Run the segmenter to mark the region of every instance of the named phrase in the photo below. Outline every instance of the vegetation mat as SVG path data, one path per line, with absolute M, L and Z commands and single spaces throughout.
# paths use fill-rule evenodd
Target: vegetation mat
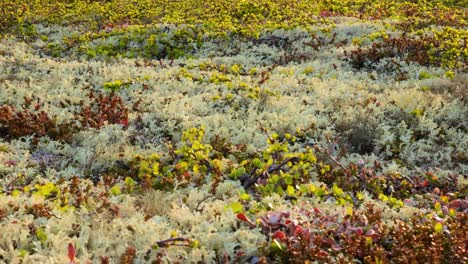
M 1 0 L 0 9 L 0 263 L 410 263 L 468 263 L 467 249 L 468 93 L 467 0 L 301 0 L 254 0 L 250 1 L 206 0 Z

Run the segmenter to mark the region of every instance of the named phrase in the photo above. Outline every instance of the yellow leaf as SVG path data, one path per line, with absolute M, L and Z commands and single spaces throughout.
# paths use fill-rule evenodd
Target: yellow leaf
M 362 192 L 357 192 L 356 197 L 358 200 L 363 200 L 364 198 L 364 196 Z
M 353 213 L 353 208 L 352 207 L 348 207 L 347 209 L 346 207 L 346 215 L 352 215 Z
M 14 197 L 18 197 L 21 193 L 19 190 L 15 190 L 11 192 L 13 193 L 11 195 Z
M 116 196 L 121 194 L 121 190 L 119 186 L 118 185 L 114 185 L 110 190 L 110 191 L 112 195 Z
M 243 211 L 243 205 L 239 202 L 235 202 L 233 203 L 228 207 L 232 209 L 234 213 L 239 213 Z

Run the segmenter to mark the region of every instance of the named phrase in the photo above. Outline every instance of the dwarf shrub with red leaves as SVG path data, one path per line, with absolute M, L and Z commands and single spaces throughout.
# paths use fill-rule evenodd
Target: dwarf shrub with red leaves
M 352 51 L 347 56 L 353 67 L 357 69 L 367 68 L 368 69 L 375 69 L 378 63 L 385 58 L 399 58 L 407 63 L 414 62 L 424 66 L 434 66 L 448 68 L 463 68 L 467 66 L 467 54 L 459 51 L 466 49 L 466 35 L 465 31 L 447 27 L 441 30 L 437 30 L 426 32 L 419 37 L 407 36 L 408 32 L 404 32 L 401 36 L 393 37 L 387 37 L 380 41 L 372 43 L 371 47 L 363 48 L 360 47 Z
M 130 264 L 134 263 L 134 259 L 136 255 L 136 249 L 132 247 L 127 247 L 125 254 L 121 256 L 120 261 L 121 264 Z
M 119 96 L 113 94 L 107 95 L 100 93 L 96 96 L 92 92 L 88 95 L 91 102 L 90 106 L 84 106 L 82 103 L 81 111 L 77 115 L 81 123 L 84 127 L 101 128 L 106 122 L 110 124 L 120 124 L 124 127 L 128 127 L 128 110 L 122 98 Z
M 39 111 L 40 106 L 36 106 L 35 111 L 31 111 L 25 107 L 23 110 L 17 110 L 12 106 L 8 105 L 0 106 L 0 137 L 10 140 L 26 136 L 33 136 L 37 138 L 39 137 L 48 136 L 54 139 L 61 140 L 59 139 L 65 140 L 69 139 L 72 133 L 72 127 L 65 124 L 61 125 L 57 125 L 54 119 L 48 116 L 48 114 L 44 111 Z
M 286 263 L 302 263 L 313 260 L 323 263 L 347 263 L 357 260 L 366 263 L 466 263 L 468 256 L 466 249 L 468 233 L 464 227 L 468 218 L 464 212 L 444 218 L 437 218 L 431 219 L 422 214 L 413 216 L 409 221 L 396 220 L 393 225 L 384 224 L 382 212 L 378 210 L 371 204 L 367 204 L 364 210 L 343 216 L 325 214 L 320 209 L 308 210 L 298 209 L 297 213 L 302 216 L 300 221 L 291 217 L 289 212 L 271 212 L 257 221 L 265 234 L 270 237 L 270 244 L 266 251 L 268 258 Z M 255 227 L 255 221 L 251 221 L 245 214 L 240 214 L 236 217 L 251 227 Z M 440 224 L 440 228 L 436 227 Z

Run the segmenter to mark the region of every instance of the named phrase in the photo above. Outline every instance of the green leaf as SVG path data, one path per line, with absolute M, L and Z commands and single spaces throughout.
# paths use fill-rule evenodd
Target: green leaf
M 283 251 L 283 248 L 280 242 L 279 242 L 275 239 L 274 239 L 272 244 L 271 245 L 271 249 L 274 251 Z
M 152 174 L 154 175 L 158 175 L 159 173 L 159 163 L 156 162 L 153 166 L 152 169 Z
M 279 195 L 281 196 L 284 195 L 285 192 L 284 191 L 282 187 L 280 186 L 276 188 L 275 192 Z
M 19 252 L 18 257 L 20 258 L 24 258 L 28 253 L 29 252 L 25 249 L 20 249 Z
M 198 248 L 200 245 L 199 241 L 195 239 L 193 240 L 191 240 L 190 245 L 190 247 L 194 248 Z
M 261 163 L 260 159 L 256 158 L 252 160 L 252 165 L 257 168 L 261 168 L 262 166 L 262 161 Z
M 47 239 L 47 235 L 42 228 L 38 228 L 36 231 L 36 236 L 40 242 L 44 243 Z
M 125 180 L 125 184 L 127 191 L 131 193 L 132 192 L 133 192 L 135 186 L 135 182 L 133 178 L 129 177 L 126 177 Z
M 195 140 L 194 142 L 193 140 L 192 147 L 194 150 L 198 150 L 203 149 L 203 147 L 201 143 L 197 140 Z
M 300 192 L 303 194 L 309 193 L 308 192 L 309 190 L 307 185 L 305 184 L 301 184 L 299 188 Z
M 231 173 L 231 175 L 230 173 L 231 178 L 236 179 L 242 175 L 246 173 L 246 171 L 244 167 L 239 167 L 241 168 L 233 169 Z
M 285 184 L 290 185 L 294 184 L 293 183 L 293 176 L 289 174 L 283 174 L 282 177 L 285 183 Z
M 271 176 L 270 181 L 271 183 L 276 184 L 279 180 L 279 176 L 276 174 L 275 174 Z
M 150 165 L 148 161 L 144 160 L 140 162 L 139 167 L 138 176 L 141 178 L 146 175 L 146 174 L 151 173 L 152 169 L 151 171 L 149 168 Z
M 336 203 L 339 205 L 345 205 L 346 204 L 346 200 L 343 198 L 338 198 Z
M 325 195 L 325 190 L 322 188 L 317 188 L 311 192 L 314 192 L 314 195 L 321 197 L 321 196 Z

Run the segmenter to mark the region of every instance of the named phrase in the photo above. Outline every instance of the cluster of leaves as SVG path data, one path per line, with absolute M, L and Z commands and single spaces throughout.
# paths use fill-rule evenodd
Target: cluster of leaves
M 295 142 L 296 138 L 288 134 L 281 138 L 277 134 L 273 134 L 268 140 L 268 146 L 259 156 L 252 159 L 244 160 L 240 161 L 238 167 L 232 170 L 230 176 L 241 181 L 245 189 L 255 186 L 258 191 L 265 195 L 276 193 L 283 195 L 287 194 L 293 196 L 296 192 L 296 186 L 310 182 L 312 178 L 312 173 L 315 169 L 314 165 L 317 160 L 311 148 L 307 148 L 303 151 L 297 152 L 290 152 L 289 146 Z
M 458 28 L 462 28 L 466 26 L 468 22 L 467 19 L 467 13 L 466 9 L 460 9 L 452 7 L 439 5 L 433 6 L 429 4 L 425 6 L 407 5 L 402 8 L 402 14 L 404 15 L 399 17 L 396 27 L 406 32 L 410 32 L 429 27 L 432 25 L 445 26 Z
M 16 109 L 10 105 L 4 105 L 0 106 L 0 137 L 10 140 L 26 136 L 33 136 L 36 141 L 40 137 L 47 136 L 59 140 L 69 140 L 73 132 L 72 128 L 66 124 L 58 125 L 55 120 L 51 117 L 43 110 L 41 110 L 41 105 L 38 101 L 35 105 L 33 110 L 28 109 L 33 99 L 25 98 L 25 104 L 21 110 Z
M 24 211 L 36 219 L 56 217 L 56 212 L 74 210 L 86 205 L 92 205 L 95 212 L 108 214 L 113 217 L 119 217 L 120 207 L 110 197 L 153 189 L 171 190 L 189 185 L 197 186 L 210 182 L 214 194 L 219 183 L 227 178 L 240 179 L 245 191 L 239 194 L 242 201 L 231 204 L 231 209 L 238 213 L 237 218 L 253 228 L 259 227 L 270 242 L 260 247 L 264 255 L 261 260 L 296 263 L 313 260 L 329 263 L 346 263 L 356 260 L 364 262 L 410 262 L 422 259 L 426 261 L 441 260 L 451 255 L 456 263 L 465 263 L 468 257 L 464 248 L 467 242 L 464 228 L 468 204 L 457 186 L 456 179 L 439 179 L 429 172 L 423 176 L 405 177 L 396 174 L 388 175 L 379 174 L 380 165 L 376 163 L 372 169 L 352 164 L 346 167 L 340 164 L 337 158 L 318 148 L 316 156 L 310 148 L 295 152 L 290 150 L 297 141 L 296 137 L 288 134 L 281 136 L 276 134 L 268 135 L 268 147 L 259 153 L 247 156 L 239 151 L 240 146 L 233 146 L 218 137 L 212 140 L 209 144 L 203 143 L 204 127 L 188 129 L 183 133 L 181 144 L 177 149 L 168 144 L 168 152 L 163 155 L 154 154 L 148 157 L 136 157 L 131 163 L 130 174 L 124 179 L 114 175 L 104 175 L 95 183 L 75 177 L 68 181 L 38 183 L 31 186 L 27 183 L 12 184 L 4 192 L 13 196 L 24 195 L 39 196 L 46 201 L 25 206 Z M 318 208 L 307 209 L 298 203 L 291 211 L 269 212 L 255 221 L 250 220 L 243 210 L 244 205 L 248 208 L 252 196 L 246 192 L 260 194 L 263 198 L 276 193 L 291 201 L 309 195 L 327 200 L 332 196 L 346 213 L 324 213 Z M 407 221 L 395 220 L 391 225 L 373 205 L 367 203 L 364 210 L 356 210 L 363 199 L 363 192 L 374 194 L 374 198 L 398 207 L 402 206 L 397 199 L 406 199 L 405 204 L 416 205 L 409 199 L 415 194 L 433 193 L 421 207 L 428 207 L 430 214 L 418 214 Z M 40 243 L 48 241 L 47 233 L 39 225 L 30 225 L 31 236 Z M 193 241 L 185 238 L 173 238 L 157 243 L 165 247 L 179 241 L 191 247 Z M 135 249 L 129 247 L 120 259 L 129 263 L 135 258 Z M 14 207 L 4 209 L 0 207 L 0 219 L 21 209 Z M 321 185 L 312 184 L 313 175 L 318 175 Z M 225 160 L 228 154 L 235 158 L 235 162 Z M 249 213 L 257 213 L 258 209 L 252 207 Z M 100 262 L 107 263 L 108 257 L 103 257 Z M 240 260 L 248 256 L 239 255 Z M 30 252 L 35 248 L 31 244 Z
M 5 21 L 15 20 L 12 11 L 23 10 L 23 12 L 15 15 L 20 21 L 59 22 L 73 24 L 77 23 L 88 24 L 93 27 L 100 28 L 128 23 L 137 24 L 165 23 L 184 24 L 200 24 L 210 32 L 224 32 L 228 29 L 243 34 L 251 34 L 262 28 L 290 28 L 295 26 L 312 24 L 316 21 L 311 15 L 328 14 L 351 16 L 376 19 L 391 17 L 391 16 L 424 18 L 433 12 L 442 12 L 446 14 L 449 10 L 463 5 L 451 3 L 447 1 L 386 1 L 350 0 L 340 1 L 336 0 L 304 1 L 295 4 L 288 1 L 269 1 L 259 0 L 233 3 L 213 0 L 202 2 L 198 0 L 182 1 L 152 1 L 148 0 L 135 2 L 131 1 L 114 0 L 105 2 L 80 0 L 65 4 L 60 1 L 37 1 L 32 3 L 25 1 L 5 1 L 2 6 L 5 10 Z M 11 26 L 11 22 L 4 25 Z
M 399 21 L 412 22 L 414 27 L 420 27 L 432 25 L 452 25 L 452 23 L 462 24 L 466 23 L 466 11 L 462 8 L 467 6 L 459 1 L 446 1 L 442 0 L 430 1 L 381 1 L 357 0 L 349 1 L 329 0 L 327 1 L 319 1 L 321 11 L 320 15 L 325 17 L 334 16 L 351 16 L 363 19 L 368 19 L 372 20 L 390 18 L 397 18 Z
M 175 28 L 165 26 L 153 27 L 147 27 L 135 26 L 128 29 L 111 29 L 107 31 L 96 32 L 92 32 L 82 35 L 74 35 L 64 41 L 64 49 L 86 54 L 90 58 L 100 57 L 102 58 L 117 57 L 134 58 L 139 57 L 155 59 L 162 59 L 164 58 L 175 59 L 188 56 L 201 46 L 202 41 L 199 27 L 182 26 Z
M 203 139 L 204 128 L 193 128 L 184 132 L 182 139 L 184 143 L 175 151 L 170 145 L 168 154 L 163 157 L 157 154 L 146 157 L 137 156 L 131 163 L 130 179 L 140 182 L 144 188 L 154 188 L 166 190 L 189 185 L 199 186 L 206 183 L 213 183 L 213 193 L 219 182 L 226 178 L 240 181 L 245 190 L 258 196 L 266 196 L 277 194 L 289 200 L 295 200 L 299 197 L 312 196 L 324 201 L 333 198 L 338 205 L 359 206 L 364 199 L 364 194 L 368 194 L 374 199 L 384 202 L 395 208 L 402 207 L 405 202 L 411 204 L 415 203 L 410 198 L 417 194 L 433 194 L 427 198 L 439 200 L 444 199 L 449 202 L 459 199 L 463 199 L 464 193 L 458 185 L 458 176 L 454 174 L 447 177 L 438 177 L 431 171 L 415 175 L 403 175 L 399 173 L 383 173 L 381 163 L 376 161 L 373 168 L 352 163 L 345 166 L 339 162 L 340 157 L 334 156 L 330 152 L 315 146 L 319 155 L 314 154 L 313 148 L 307 147 L 301 151 L 290 151 L 296 141 L 296 137 L 289 134 L 282 136 L 275 134 L 268 136 L 268 147 L 262 151 L 248 155 L 241 155 L 232 150 L 239 148 L 217 139 L 208 144 L 202 143 Z M 422 203 L 422 207 L 431 206 Z M 312 183 L 320 180 L 320 184 Z
M 99 93 L 97 96 L 94 93 L 90 92 L 89 97 L 90 105 L 85 105 L 81 102 L 81 111 L 77 115 L 78 120 L 80 121 L 83 127 L 100 128 L 106 123 L 111 124 L 119 124 L 124 127 L 128 127 L 129 123 L 128 118 L 128 110 L 122 98 L 112 93 L 110 94 Z
M 9 105 L 4 105 L 0 106 L 0 137 L 10 140 L 32 135 L 35 143 L 41 137 L 47 136 L 56 140 L 62 140 L 68 142 L 74 134 L 80 129 L 73 120 L 68 120 L 70 122 L 58 124 L 54 117 L 50 117 L 42 108 L 42 104 L 38 101 L 32 106 L 33 98 L 24 98 L 25 102 L 20 111 Z M 128 114 L 128 110 L 122 98 L 114 94 L 108 94 L 100 93 L 95 96 L 92 92 L 88 95 L 91 102 L 90 105 L 81 104 L 80 110 L 75 113 L 75 118 L 82 124 L 82 128 L 101 128 L 105 123 L 114 124 L 119 124 L 125 127 L 129 127 Z
M 395 207 L 400 207 L 404 205 L 402 201 L 416 194 L 428 194 L 433 193 L 437 196 L 450 194 L 452 200 L 464 195 L 463 191 L 459 192 L 458 179 L 458 175 L 450 175 L 447 177 L 438 177 L 431 170 L 424 173 L 409 176 L 398 173 L 381 173 L 381 163 L 375 160 L 373 168 L 351 163 L 345 166 L 336 161 L 336 158 L 326 154 L 325 161 L 329 160 L 326 169 L 320 170 L 318 177 L 320 181 L 325 183 L 330 186 L 333 185 L 339 187 L 339 189 L 352 195 L 354 203 L 358 203 L 362 199 L 364 191 L 371 194 L 373 198 L 386 202 Z
M 101 57 L 119 57 L 172 58 L 187 57 L 203 44 L 204 40 L 212 37 L 221 38 L 238 36 L 257 39 L 266 31 L 299 27 L 307 28 L 318 23 L 334 25 L 329 16 L 353 16 L 362 19 L 379 19 L 394 17 L 403 23 L 399 28 L 406 29 L 404 25 L 417 25 L 407 30 L 413 30 L 426 27 L 432 24 L 462 28 L 466 25 L 466 9 L 449 7 L 444 1 L 429 2 L 423 1 L 381 1 L 377 2 L 365 0 L 329 1 L 302 1 L 298 4 L 287 1 L 269 1 L 261 0 L 231 3 L 226 3 L 212 0 L 207 2 L 198 0 L 169 2 L 165 1 L 141 1 L 137 3 L 114 0 L 103 3 L 80 0 L 65 4 L 56 0 L 29 2 L 23 1 L 5 1 L 1 4 L 3 15 L 0 24 L 0 33 L 11 33 L 25 40 L 39 38 L 48 43 L 43 50 L 50 55 L 60 57 L 68 55 L 73 51 L 86 55 L 90 58 Z M 80 31 L 65 37 L 58 42 L 49 40 L 47 35 L 36 34 L 34 26 L 41 23 L 67 25 L 71 26 L 79 24 L 83 27 Z M 285 49 L 284 57 L 277 63 L 281 64 L 307 60 L 310 56 L 297 49 Z M 168 31 L 167 24 L 176 25 L 177 29 Z M 315 49 L 319 43 L 310 43 Z
M 325 263 L 347 263 L 358 260 L 365 263 L 409 262 L 421 261 L 428 262 L 445 260 L 449 258 L 455 263 L 462 263 L 467 261 L 468 257 L 464 248 L 467 242 L 466 233 L 462 227 L 466 221 L 466 215 L 451 209 L 450 213 L 441 217 L 433 215 L 415 215 L 408 221 L 397 220 L 391 225 L 383 221 L 382 213 L 371 204 L 367 204 L 364 210 L 356 212 L 352 211 L 345 214 L 328 214 L 316 207 L 310 210 L 300 208 L 294 211 L 270 212 L 253 222 L 243 213 L 238 213 L 237 218 L 251 227 L 260 227 L 270 239 L 269 243 L 264 248 L 265 256 L 272 260 L 287 263 L 302 263 L 313 260 Z
M 375 42 L 369 47 L 359 47 L 347 54 L 352 66 L 358 69 L 366 68 L 370 69 L 374 69 L 379 62 L 385 58 L 393 58 L 397 57 L 408 63 L 413 62 L 426 66 L 435 66 L 449 68 L 461 68 L 467 66 L 468 56 L 468 52 L 466 45 L 468 34 L 465 30 L 459 30 L 445 26 L 444 30 L 432 32 L 432 35 L 421 33 L 424 35 L 417 37 L 406 36 L 404 35 L 397 37 L 384 37 L 383 41 Z
M 99 181 L 94 183 L 89 180 L 85 180 L 75 177 L 67 181 L 61 179 L 55 182 L 49 181 L 41 183 L 32 184 L 18 181 L 7 188 L 4 193 L 0 192 L 0 195 L 8 194 L 14 197 L 33 197 L 38 201 L 31 204 L 19 204 L 15 202 L 10 202 L 6 208 L 0 208 L 0 221 L 11 215 L 16 215 L 20 212 L 25 215 L 29 215 L 36 219 L 44 219 L 61 218 L 57 215 L 80 209 L 80 207 L 85 206 L 89 208 L 93 208 L 94 212 L 111 218 L 120 217 L 120 205 L 112 200 L 112 196 L 121 195 L 120 188 L 121 183 L 115 177 L 103 175 Z M 29 231 L 27 243 L 23 243 L 21 248 L 17 248 L 22 255 L 29 254 L 34 254 L 38 246 L 45 246 L 50 243 L 49 233 L 44 224 L 37 222 L 32 222 L 27 226 Z M 122 254 L 120 259 L 122 263 L 134 263 L 135 253 L 135 248 L 128 247 Z M 79 236 L 82 223 L 73 223 L 69 236 Z M 68 247 L 70 263 L 75 263 L 76 251 L 74 246 L 70 244 Z M 101 263 L 109 263 L 109 258 L 105 256 L 101 258 Z M 20 246 L 15 243 L 14 247 Z
M 13 28 L 20 22 L 20 18 L 24 16 L 26 6 L 20 1 L 2 1 L 0 4 L 0 8 L 1 12 L 0 17 L 0 33 L 10 32 L 12 28 Z
M 204 134 L 204 127 L 193 128 L 183 132 L 182 141 L 182 145 L 176 149 L 170 145 L 168 147 L 168 154 L 162 157 L 156 153 L 147 157 L 138 156 L 130 163 L 132 170 L 128 181 L 132 181 L 131 179 L 139 181 L 144 189 L 151 188 L 169 190 L 175 187 L 181 187 L 193 184 L 196 186 L 209 182 L 213 182 L 213 193 L 217 185 L 222 179 L 222 167 L 221 160 L 214 158 L 213 149 L 211 145 L 202 143 L 202 139 Z
M 122 193 L 121 182 L 115 177 L 108 175 L 104 175 L 96 182 L 85 180 L 75 177 L 66 182 L 63 178 L 55 182 L 50 181 L 32 184 L 30 182 L 18 181 L 4 189 L 4 192 L 15 197 L 22 195 L 28 197 L 35 197 L 39 200 L 44 201 L 24 206 L 25 213 L 31 215 L 35 218 L 45 218 L 58 217 L 54 212 L 65 212 L 75 210 L 81 206 L 94 204 L 96 212 L 103 213 L 108 213 L 113 216 L 119 216 L 119 207 L 111 199 L 112 196 L 120 195 Z M 14 208 L 12 204 L 12 207 L 5 211 L 6 215 L 12 214 L 21 208 Z M 129 193 L 128 185 L 124 185 L 124 190 Z
M 174 76 L 177 80 L 188 80 L 202 84 L 212 84 L 216 86 L 216 94 L 211 97 L 213 104 L 213 108 L 224 110 L 227 106 L 236 109 L 242 109 L 244 105 L 253 102 L 263 102 L 270 97 L 280 98 L 279 93 L 271 91 L 265 84 L 268 79 L 272 69 L 276 66 L 260 71 L 255 67 L 246 70 L 242 65 L 236 64 L 228 65 L 205 62 L 199 64 L 189 65 L 176 72 Z M 193 71 L 193 69 L 198 69 L 198 71 Z
M 184 132 L 182 138 L 182 146 L 176 149 L 169 145 L 169 153 L 165 157 L 155 154 L 145 158 L 140 156 L 136 157 L 131 163 L 132 175 L 136 176 L 135 180 L 146 182 L 146 185 L 160 189 L 171 189 L 177 186 L 183 186 L 190 184 L 200 185 L 209 182 L 213 183 L 213 192 L 218 183 L 225 178 L 240 180 L 246 190 L 253 188 L 265 195 L 276 193 L 283 195 L 296 195 L 296 186 L 307 183 L 311 180 L 311 171 L 315 170 L 314 166 L 316 159 L 310 147 L 301 152 L 290 152 L 288 146 L 294 142 L 295 138 L 288 134 L 281 139 L 276 133 L 269 140 L 269 146 L 257 157 L 256 155 L 247 157 L 238 156 L 235 163 L 231 162 L 226 163 L 227 157 L 236 147 L 228 144 L 223 146 L 220 139 L 214 141 L 215 145 L 202 143 L 204 127 L 190 129 Z M 229 172 L 229 176 L 224 175 Z

